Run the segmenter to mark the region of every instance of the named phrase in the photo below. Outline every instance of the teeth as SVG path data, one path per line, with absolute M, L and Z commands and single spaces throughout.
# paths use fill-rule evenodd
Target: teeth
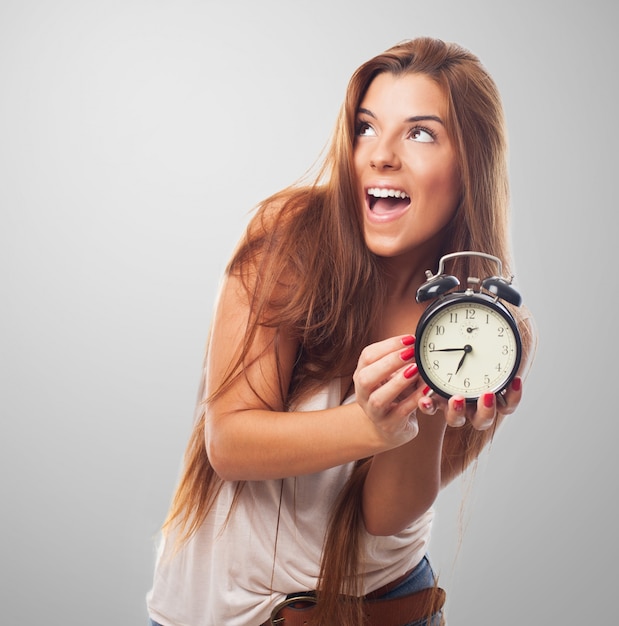
M 379 198 L 385 198 L 389 197 L 402 198 L 406 199 L 410 197 L 403 191 L 394 189 L 378 188 L 368 188 L 368 194 L 374 197 Z

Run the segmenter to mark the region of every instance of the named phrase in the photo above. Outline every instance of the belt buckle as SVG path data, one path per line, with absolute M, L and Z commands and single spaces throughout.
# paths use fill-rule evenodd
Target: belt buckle
M 268 626 L 280 626 L 284 624 L 286 618 L 280 617 L 278 619 L 277 615 L 281 610 L 298 602 L 307 602 L 313 604 L 317 604 L 317 599 L 315 595 L 303 594 L 287 598 L 275 606 L 267 623 Z

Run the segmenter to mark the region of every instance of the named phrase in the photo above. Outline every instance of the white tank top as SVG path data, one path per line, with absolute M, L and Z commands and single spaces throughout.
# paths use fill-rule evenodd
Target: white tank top
M 158 554 L 153 586 L 147 596 L 149 616 L 164 626 L 258 626 L 268 619 L 274 606 L 291 593 L 315 589 L 319 572 L 322 548 L 333 503 L 352 470 L 352 463 L 317 473 L 280 480 L 250 481 L 245 484 L 233 513 L 226 522 L 237 483 L 225 483 L 210 514 L 195 535 L 177 553 L 173 552 L 173 535 L 161 540 Z M 405 530 L 396 536 L 378 537 L 365 533 L 362 565 L 365 575 L 365 594 L 400 576 L 420 562 L 426 551 L 430 536 L 433 513 L 432 509 Z M 298 406 L 296 410 L 319 410 L 340 404 L 340 381 L 336 380 Z

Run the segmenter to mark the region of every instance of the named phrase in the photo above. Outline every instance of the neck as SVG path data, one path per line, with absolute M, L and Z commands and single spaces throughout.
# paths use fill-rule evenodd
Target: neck
M 440 255 L 435 251 L 423 254 L 420 250 L 396 257 L 381 257 L 379 261 L 387 287 L 387 295 L 390 300 L 414 300 L 418 287 L 427 280 L 426 271 L 436 272 Z

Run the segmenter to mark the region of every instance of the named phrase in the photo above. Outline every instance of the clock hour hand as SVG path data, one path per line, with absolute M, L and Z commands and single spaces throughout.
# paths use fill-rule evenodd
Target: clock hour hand
M 450 352 L 457 351 L 466 351 L 466 345 L 465 347 L 459 348 L 448 348 L 438 349 L 434 348 L 428 351 L 431 351 L 429 352 L 444 351 Z
M 458 365 L 455 373 L 457 374 L 460 369 L 461 368 L 468 353 L 472 352 L 472 347 L 468 344 L 464 346 L 464 353 Z

